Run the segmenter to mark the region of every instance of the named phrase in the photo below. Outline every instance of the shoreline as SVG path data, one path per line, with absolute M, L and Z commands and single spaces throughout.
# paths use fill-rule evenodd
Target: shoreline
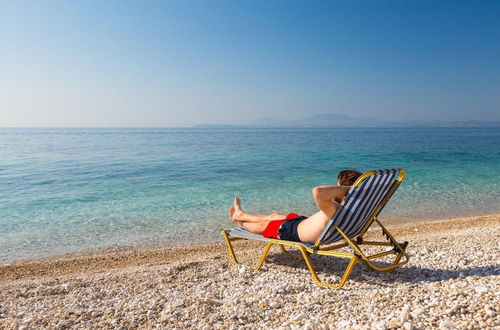
M 153 247 L 144 246 L 130 247 L 115 247 L 86 251 L 68 253 L 45 257 L 25 259 L 4 264 L 0 264 L 0 279 L 12 279 L 15 273 L 18 280 L 23 278 L 25 273 L 38 276 L 51 276 L 64 274 L 65 270 L 72 270 L 76 272 L 81 269 L 100 271 L 106 269 L 115 269 L 136 266 L 158 262 L 165 262 L 177 260 L 184 254 L 198 254 L 202 252 L 213 254 L 218 254 L 222 251 L 226 252 L 226 246 L 221 235 L 220 242 L 194 243 L 183 246 Z M 473 221 L 477 219 L 499 219 L 500 225 L 500 214 L 490 214 L 485 215 L 467 217 L 434 219 L 391 219 L 382 222 L 387 228 L 401 232 L 407 231 L 409 227 L 413 229 L 426 225 L 437 225 L 440 231 L 445 231 L 445 227 L 438 224 Z M 260 246 L 258 242 L 249 241 L 245 244 L 256 247 Z
M 87 329 L 96 328 L 201 328 L 211 329 L 240 328 L 372 328 L 376 329 L 463 328 L 493 328 L 500 323 L 500 268 L 498 262 L 500 231 L 500 214 L 392 225 L 390 231 L 399 241 L 409 240 L 410 263 L 389 273 L 370 272 L 362 263 L 358 264 L 343 289 L 334 290 L 318 286 L 312 280 L 303 262 L 283 255 L 273 248 L 269 260 L 259 272 L 232 264 L 224 243 L 200 244 L 174 248 L 94 252 L 90 254 L 72 254 L 0 267 L 0 328 L 34 328 L 75 327 Z M 239 255 L 243 260 L 255 262 L 262 250 L 261 242 L 236 242 Z M 333 258 L 320 265 L 320 275 L 333 282 L 338 281 L 343 262 Z M 368 237 L 379 233 L 373 230 Z
M 153 255 L 159 251 L 166 251 L 178 249 L 192 248 L 196 249 L 197 247 L 202 248 L 223 242 L 222 235 L 218 240 L 198 241 L 185 245 L 180 244 L 168 245 L 160 243 L 144 245 L 114 246 L 92 249 L 84 249 L 84 250 L 30 258 L 22 258 L 15 260 L 0 263 L 0 271 L 3 267 L 14 266 L 24 264 L 49 262 L 58 261 L 76 258 L 92 258 L 100 256 L 104 256 L 110 254 L 151 252 Z M 413 218 L 407 217 L 403 218 L 399 217 L 383 219 L 380 221 L 388 228 L 395 228 L 408 225 L 427 224 L 438 222 L 455 221 L 462 219 L 468 219 L 480 217 L 496 217 L 500 218 L 500 213 L 484 213 L 468 216 L 450 217 L 430 218 Z M 224 228 L 232 228 L 232 224 L 228 222 Z

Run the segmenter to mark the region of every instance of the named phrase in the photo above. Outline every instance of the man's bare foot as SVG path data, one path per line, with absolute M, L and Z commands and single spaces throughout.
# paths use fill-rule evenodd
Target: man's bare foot
M 232 221 L 234 221 L 233 218 L 234 212 L 235 214 L 235 210 L 234 206 L 231 206 L 230 210 L 229 208 L 229 216 Z
M 242 209 L 241 208 L 241 202 L 239 198 L 235 196 L 234 200 L 233 205 L 229 210 L 229 215 L 231 220 L 237 224 L 241 226 L 243 222 L 239 221 L 244 213 Z
M 233 218 L 236 220 L 240 219 L 241 217 L 244 213 L 241 207 L 241 201 L 238 196 L 234 198 L 233 206 L 235 210 L 234 215 L 233 213 Z

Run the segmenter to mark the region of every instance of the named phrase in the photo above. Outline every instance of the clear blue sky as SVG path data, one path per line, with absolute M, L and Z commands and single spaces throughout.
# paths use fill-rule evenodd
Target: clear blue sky
M 320 113 L 342 113 L 355 117 L 371 116 L 387 120 L 418 119 L 461 120 L 500 120 L 500 1 L 254 1 L 0 1 L 0 126 L 186 126 L 203 123 L 244 124 L 259 118 L 296 119 Z

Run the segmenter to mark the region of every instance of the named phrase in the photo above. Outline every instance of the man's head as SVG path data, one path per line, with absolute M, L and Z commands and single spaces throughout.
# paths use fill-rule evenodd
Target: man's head
M 344 186 L 350 186 L 354 184 L 355 182 L 362 174 L 361 172 L 356 170 L 349 169 L 347 170 L 343 170 L 339 172 L 337 177 L 338 179 L 338 184 Z

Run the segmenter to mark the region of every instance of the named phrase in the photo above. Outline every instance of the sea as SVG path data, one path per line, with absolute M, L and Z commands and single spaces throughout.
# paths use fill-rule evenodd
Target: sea
M 164 247 L 221 241 L 220 229 L 233 227 L 227 215 L 234 196 L 240 196 L 245 211 L 254 213 L 293 212 L 308 215 L 316 210 L 310 190 L 317 185 L 336 184 L 336 173 L 343 169 L 369 170 L 391 168 L 405 168 L 407 177 L 379 217 L 391 221 L 414 221 L 500 213 L 500 128 L 0 128 L 0 264 L 70 253 L 115 248 L 142 247 Z

